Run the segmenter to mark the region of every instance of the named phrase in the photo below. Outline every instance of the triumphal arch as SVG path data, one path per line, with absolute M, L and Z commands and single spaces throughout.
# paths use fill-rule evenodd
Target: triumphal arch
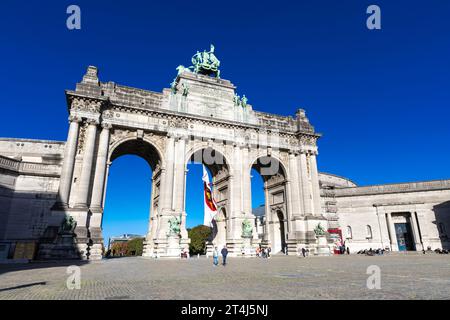
M 218 207 L 213 243 L 218 246 L 227 245 L 232 255 L 240 255 L 243 249 L 254 248 L 259 245 L 269 245 L 276 249 L 286 248 L 290 252 L 297 252 L 298 246 L 316 245 L 314 229 L 320 222 L 325 228 L 327 223 L 321 212 L 319 181 L 316 159 L 318 135 L 302 110 L 298 110 L 294 118 L 254 111 L 245 95 L 240 98 L 234 85 L 230 81 L 220 78 L 220 64 L 212 45 L 209 51 L 197 52 L 192 59 L 192 67 L 179 66 L 177 75 L 169 88 L 156 92 L 128 87 L 111 82 L 100 82 L 97 67 L 90 66 L 76 89 L 66 91 L 70 125 L 61 172 L 57 203 L 52 207 L 52 215 L 60 220 L 69 215 L 75 223 L 76 246 L 82 258 L 99 259 L 102 253 L 102 219 L 109 167 L 116 158 L 128 154 L 138 155 L 147 161 L 153 171 L 150 218 L 143 256 L 178 257 L 180 250 L 189 244 L 186 222 L 185 204 L 187 163 L 193 161 L 205 164 L 213 175 L 213 194 Z M 251 202 L 251 168 L 258 170 L 264 180 L 266 220 L 264 238 L 259 238 L 255 228 Z

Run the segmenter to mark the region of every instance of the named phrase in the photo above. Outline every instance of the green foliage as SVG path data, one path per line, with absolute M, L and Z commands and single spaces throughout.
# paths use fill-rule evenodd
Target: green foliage
M 127 256 L 142 256 L 143 250 L 143 243 L 144 239 L 142 238 L 134 238 L 136 239 L 129 240 L 127 243 Z
M 206 243 L 210 236 L 211 236 L 212 230 L 211 228 L 203 225 L 200 225 L 193 228 L 188 231 L 189 238 L 191 239 L 191 242 L 189 247 L 191 256 L 192 255 L 203 254 L 205 254 L 206 250 Z
M 110 255 L 115 257 L 126 256 L 142 256 L 143 250 L 143 243 L 144 239 L 142 238 L 135 238 L 137 239 L 133 239 L 126 242 L 117 242 L 113 243 L 111 247 L 111 251 Z

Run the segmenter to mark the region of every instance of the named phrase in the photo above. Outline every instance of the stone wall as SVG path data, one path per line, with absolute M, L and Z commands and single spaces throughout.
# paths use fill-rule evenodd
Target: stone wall
M 50 209 L 56 201 L 59 184 L 59 179 L 64 142 L 22 139 L 7 139 L 1 138 L 0 144 L 0 241 L 8 243 L 12 249 L 17 242 L 37 241 L 43 235 L 48 223 L 52 220 Z

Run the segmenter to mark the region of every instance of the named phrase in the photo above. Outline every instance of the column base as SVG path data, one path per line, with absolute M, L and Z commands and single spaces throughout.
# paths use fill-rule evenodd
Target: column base
M 169 236 L 164 239 L 159 239 L 149 240 L 145 241 L 144 245 L 144 249 L 143 256 L 153 258 L 181 258 L 181 253 L 184 248 L 188 247 L 189 239 L 183 239 L 178 236 Z

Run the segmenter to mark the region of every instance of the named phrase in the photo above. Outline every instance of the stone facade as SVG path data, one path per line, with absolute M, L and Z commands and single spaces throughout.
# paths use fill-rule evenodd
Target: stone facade
M 116 158 L 126 154 L 138 155 L 148 162 L 153 172 L 149 227 L 144 249 L 144 257 L 176 257 L 190 242 L 187 234 L 185 204 L 187 164 L 191 161 L 204 163 L 213 174 L 213 189 L 219 212 L 213 243 L 228 246 L 231 255 L 241 255 L 241 250 L 270 245 L 275 253 L 286 248 L 289 254 L 296 254 L 301 247 L 308 247 L 313 253 L 318 247 L 314 229 L 319 223 L 327 229 L 350 225 L 354 234 L 346 241 L 352 249 L 390 244 L 396 250 L 394 238 L 389 238 L 395 220 L 410 219 L 414 234 L 415 248 L 448 246 L 438 228 L 448 230 L 450 190 L 448 181 L 373 187 L 358 187 L 347 179 L 317 172 L 317 134 L 302 109 L 292 118 L 254 111 L 251 105 L 237 105 L 235 101 L 236 89 L 230 81 L 185 71 L 178 75 L 171 89 L 165 89 L 160 93 L 99 81 L 97 68 L 90 66 L 75 90 L 66 90 L 69 121 L 67 142 L 59 142 L 13 139 L 0 139 L 0 240 L 12 249 L 17 242 L 35 241 L 42 252 L 37 255 L 42 258 L 66 258 L 57 250 L 52 253 L 52 245 L 57 246 L 60 225 L 68 214 L 76 220 L 73 240 L 65 239 L 65 245 L 71 242 L 80 259 L 101 259 L 103 238 L 101 227 L 109 167 Z M 255 221 L 251 205 L 251 172 L 252 167 L 260 172 L 264 180 L 265 200 L 265 217 L 255 224 L 251 240 L 242 236 L 242 225 L 245 220 Z M 181 216 L 179 234 L 169 234 L 169 221 Z M 360 229 L 368 224 L 372 229 L 371 239 L 364 238 Z
M 353 252 L 365 249 L 386 248 L 395 251 L 399 250 L 398 227 L 405 224 L 409 230 L 408 235 L 409 247 L 402 250 L 422 250 L 430 248 L 434 250 L 439 248 L 450 249 L 450 243 L 448 238 L 450 227 L 450 180 L 431 181 L 358 187 L 337 187 L 331 188 L 323 183 L 322 191 L 323 207 L 329 220 L 337 216 L 338 225 L 334 226 L 341 228 L 346 244 Z M 328 212 L 330 199 L 334 200 L 336 212 Z

